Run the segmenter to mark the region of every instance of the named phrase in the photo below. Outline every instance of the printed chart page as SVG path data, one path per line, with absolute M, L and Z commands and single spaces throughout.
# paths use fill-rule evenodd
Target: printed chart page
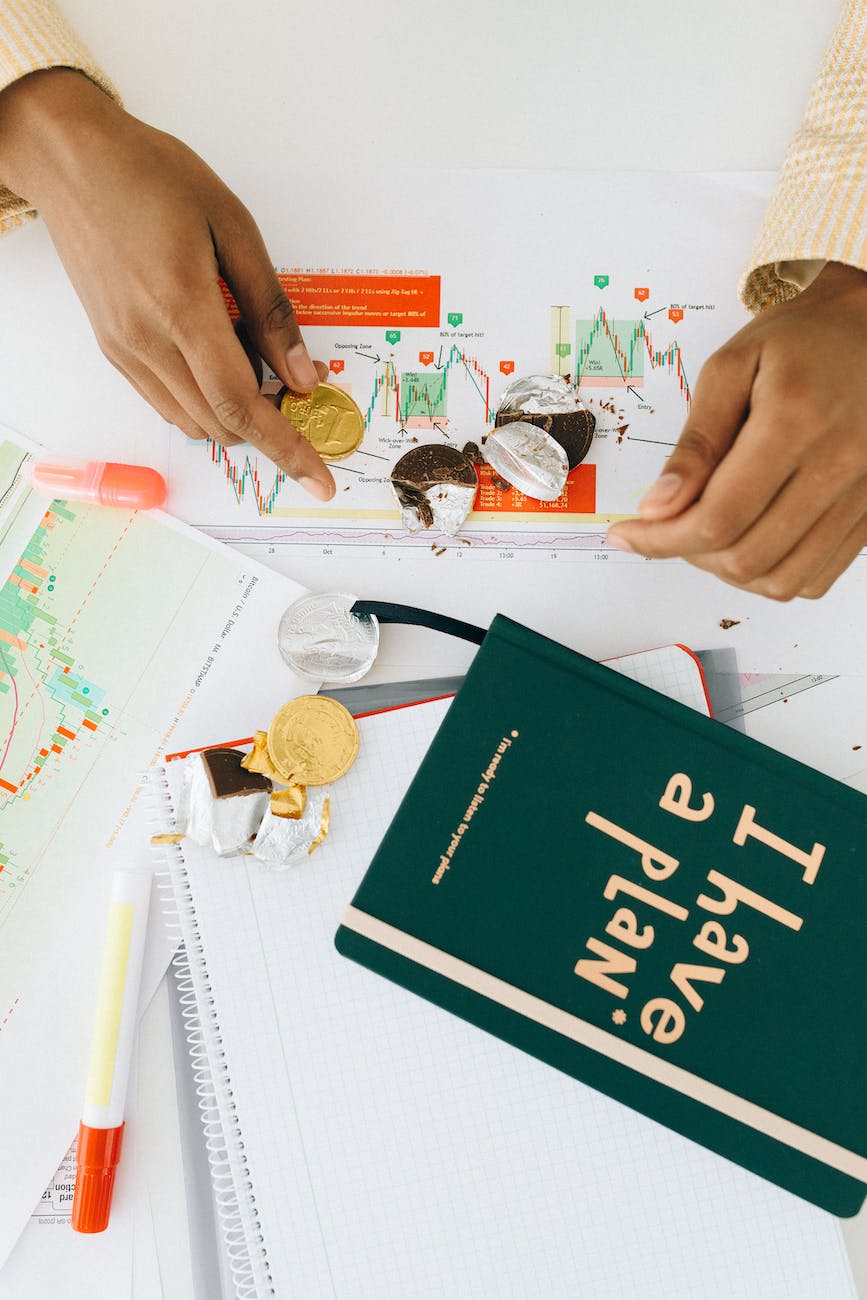
M 315 185 L 301 185 L 290 231 L 282 215 L 264 208 L 258 215 L 312 355 L 328 363 L 329 381 L 350 394 L 363 413 L 365 434 L 356 452 L 332 464 L 338 490 L 333 502 L 321 508 L 256 451 L 173 440 L 169 455 L 172 512 L 229 540 L 264 547 L 330 548 L 337 555 L 365 548 L 387 558 L 435 544 L 463 558 L 503 558 L 503 550 L 548 561 L 553 550 L 567 559 L 603 555 L 606 524 L 631 512 L 661 470 L 688 413 L 698 373 L 706 357 L 749 318 L 735 296 L 736 279 L 758 214 L 750 182 L 710 176 L 424 172 L 396 174 L 322 174 Z M 515 378 L 539 372 L 560 375 L 597 418 L 591 453 L 570 474 L 560 498 L 545 503 L 497 486 L 488 466 L 481 466 L 478 498 L 461 542 L 428 531 L 406 534 L 388 481 L 399 456 L 420 443 L 479 444 L 492 425 L 504 390 Z M 334 187 L 352 193 L 352 215 L 334 201 Z
M 263 701 L 252 663 L 280 675 L 287 699 L 308 689 L 282 664 L 276 646 L 276 626 L 283 609 L 301 590 L 296 584 L 160 516 L 38 498 L 29 488 L 30 453 L 23 445 L 0 440 L 0 563 L 6 576 L 0 589 L 0 1056 L 4 1112 L 0 1193 L 0 1264 L 4 1261 L 78 1131 L 112 867 L 150 864 L 147 829 L 138 797 L 143 773 L 158 759 L 170 737 L 182 746 L 185 736 L 248 734 L 251 702 L 269 717 L 274 697 Z M 171 955 L 154 901 L 142 995 L 144 1006 Z M 246 682 L 242 709 L 236 685 Z
M 516 377 L 542 372 L 561 376 L 596 417 L 596 430 L 589 454 L 570 474 L 560 498 L 544 503 L 496 485 L 489 467 L 482 466 L 477 501 L 460 543 L 437 535 L 437 545 L 473 558 L 502 558 L 503 549 L 548 561 L 553 550 L 564 557 L 608 555 L 603 536 L 608 522 L 630 514 L 660 472 L 689 412 L 699 372 L 707 357 L 750 319 L 735 294 L 771 179 L 763 176 L 583 173 L 420 172 L 329 174 L 301 178 L 290 226 L 275 182 L 273 204 L 257 212 L 283 285 L 293 303 L 310 351 L 329 365 L 329 382 L 349 393 L 363 412 L 365 435 L 356 452 L 332 464 L 338 496 L 322 509 L 255 451 L 173 440 L 170 450 L 171 510 L 190 522 L 212 528 L 230 540 L 321 548 L 372 548 L 387 557 L 431 545 L 431 533 L 406 534 L 389 487 L 389 471 L 400 455 L 421 443 L 478 444 L 492 426 L 504 390 Z M 334 194 L 352 195 L 351 219 Z

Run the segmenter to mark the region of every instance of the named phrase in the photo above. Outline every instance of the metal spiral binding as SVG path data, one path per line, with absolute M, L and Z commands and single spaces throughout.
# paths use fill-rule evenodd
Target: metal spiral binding
M 237 1114 L 215 1006 L 198 927 L 196 910 L 180 845 L 152 846 L 158 862 L 155 871 L 161 906 L 171 938 L 180 943 L 172 963 L 191 1060 L 217 1213 L 237 1298 L 243 1300 L 275 1295 Z M 171 794 L 164 769 L 156 769 L 148 777 L 149 819 L 156 832 L 172 831 L 175 821 Z

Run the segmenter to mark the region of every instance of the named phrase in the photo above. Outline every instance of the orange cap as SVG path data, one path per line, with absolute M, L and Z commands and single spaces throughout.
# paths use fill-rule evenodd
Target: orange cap
M 108 1225 L 116 1169 L 120 1156 L 124 1126 L 106 1129 L 93 1128 L 80 1122 L 76 1156 L 77 1166 L 71 1222 L 72 1229 L 84 1233 L 102 1232 Z
M 96 461 L 82 462 L 37 461 L 32 468 L 32 483 L 35 490 L 49 496 L 73 500 L 81 500 L 129 509 L 149 509 L 161 506 L 165 503 L 168 490 L 164 478 L 155 469 L 145 466 Z

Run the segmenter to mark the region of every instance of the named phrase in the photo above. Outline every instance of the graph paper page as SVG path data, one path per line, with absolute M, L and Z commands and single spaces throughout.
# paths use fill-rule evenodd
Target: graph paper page
M 855 1295 L 835 1219 L 336 954 L 332 939 L 343 912 L 448 705 L 439 701 L 362 719 L 359 760 L 333 791 L 332 830 L 323 846 L 299 869 L 269 874 L 249 859 L 219 860 L 192 846 L 185 854 L 269 1266 L 276 1295 L 314 1300 L 426 1300 L 439 1295 L 476 1300 L 534 1297 L 598 1300 L 845 1300 Z

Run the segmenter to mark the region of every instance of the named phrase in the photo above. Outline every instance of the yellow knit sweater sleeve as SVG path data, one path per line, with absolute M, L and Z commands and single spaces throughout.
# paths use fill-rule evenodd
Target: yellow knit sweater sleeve
M 97 66 L 90 52 L 71 30 L 51 0 L 2 0 L 0 7 L 0 91 L 29 72 L 56 67 L 70 67 L 82 71 L 113 98 L 120 102 L 116 90 Z M 31 205 L 4 186 L 0 180 L 0 232 L 21 224 L 24 219 L 36 215 Z
M 802 124 L 787 151 L 779 178 L 747 267 L 738 286 L 743 303 L 753 311 L 793 297 L 815 276 L 827 260 L 867 269 L 867 0 L 846 0 L 813 87 Z

